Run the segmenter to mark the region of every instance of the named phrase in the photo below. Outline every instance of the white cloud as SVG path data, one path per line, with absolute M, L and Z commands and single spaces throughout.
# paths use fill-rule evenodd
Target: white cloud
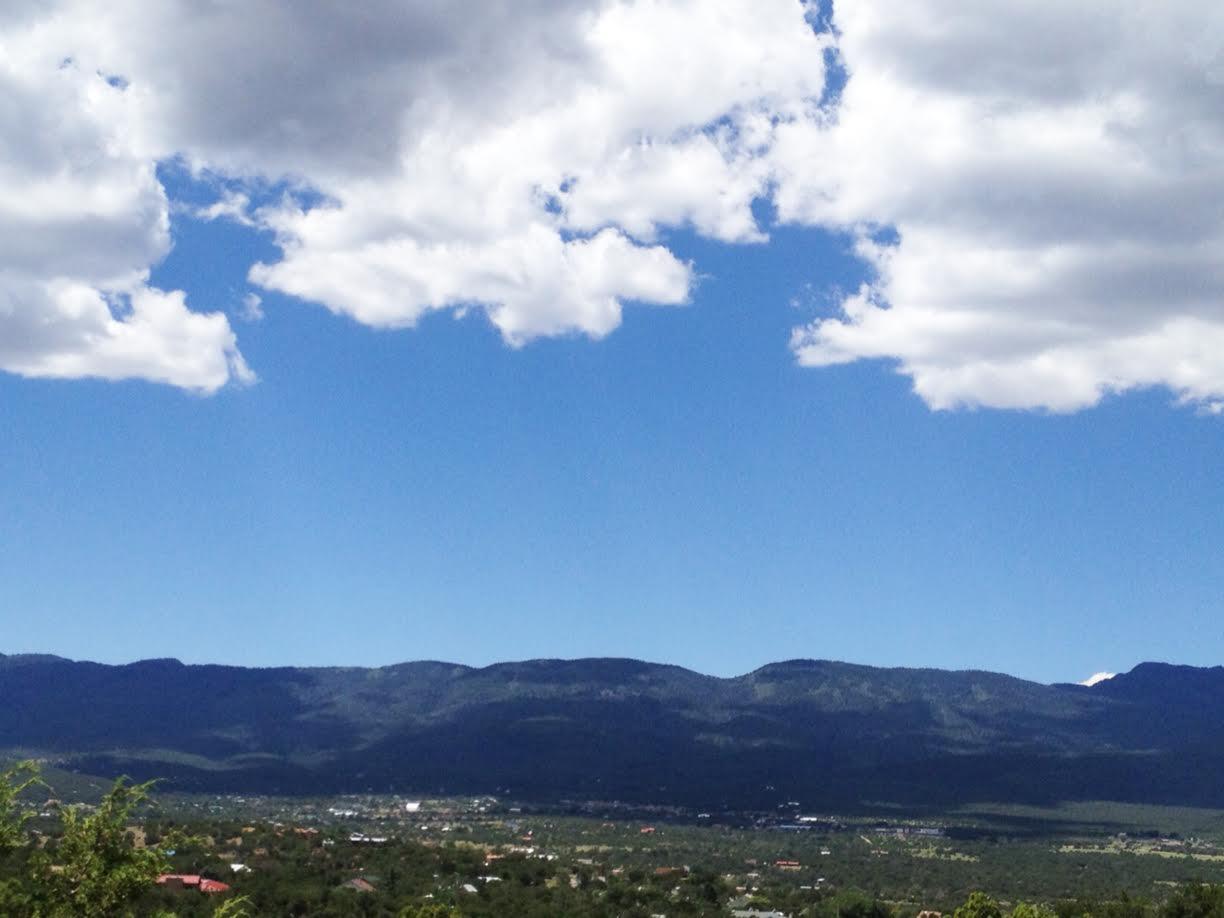
M 262 305 L 262 299 L 257 293 L 249 292 L 243 296 L 241 310 L 239 314 L 242 319 L 253 322 L 262 320 L 264 316 Z
M 934 408 L 978 405 L 1070 411 L 1094 404 L 1106 393 L 1166 385 L 1186 401 L 1210 404 L 1224 392 L 1224 181 L 1224 13 L 1195 2 L 1130 5 L 1094 0 L 1070 4 L 924 0 L 899 6 L 879 0 L 845 0 L 834 5 L 841 50 L 850 75 L 836 118 L 826 127 L 804 120 L 783 127 L 777 153 L 780 181 L 776 200 L 784 220 L 854 229 L 877 278 L 846 300 L 841 313 L 798 330 L 792 343 L 801 363 L 818 366 L 869 358 L 888 358 L 914 379 L 915 390 Z M 894 246 L 872 242 L 877 227 L 893 227 L 900 239 Z
M 194 313 L 186 308 L 182 291 L 167 292 L 137 284 L 126 290 L 103 293 L 89 285 L 61 279 L 38 288 L 6 283 L 10 309 L 0 309 L 0 326 L 8 332 L 0 342 L 0 366 L 24 376 L 54 378 L 145 379 L 210 393 L 231 381 L 248 384 L 256 379 L 235 347 L 235 337 L 223 315 Z
M 502 105 L 474 104 L 451 85 L 424 82 L 405 98 L 390 99 L 386 118 L 401 125 L 398 162 L 368 176 L 362 171 L 335 173 L 319 185 L 333 204 L 304 212 L 290 205 L 263 211 L 261 218 L 275 229 L 285 257 L 252 272 L 255 283 L 311 300 L 375 326 L 408 326 L 431 310 L 480 305 L 510 344 L 569 331 L 600 337 L 618 326 L 624 301 L 672 305 L 686 301 L 693 271 L 654 241 L 660 227 L 690 224 L 700 232 L 733 242 L 763 239 L 750 210 L 754 198 L 764 194 L 768 175 L 762 121 L 783 107 L 797 105 L 823 87 L 821 41 L 807 25 L 800 4 L 728 1 L 712 6 L 687 0 L 639 0 L 549 12 L 567 42 L 510 62 L 510 75 L 489 73 L 487 89 Z
M 1106 672 L 1102 671 L 1094 674 L 1087 679 L 1079 683 L 1080 685 L 1090 687 L 1113 678 L 1116 676 L 1116 673 Z
M 491 319 L 509 342 L 517 344 L 538 336 L 576 330 L 600 338 L 619 325 L 623 298 L 671 305 L 683 302 L 688 296 L 689 269 L 663 248 L 639 246 L 610 228 L 591 238 L 565 241 L 553 226 L 529 224 L 518 233 L 490 240 L 460 240 L 423 243 L 407 235 L 368 240 L 357 245 L 327 244 L 327 219 L 342 212 L 314 211 L 295 222 L 293 236 L 282 237 L 286 257 L 273 265 L 255 265 L 251 278 L 260 285 L 318 302 L 374 327 L 408 327 L 427 311 L 485 303 Z
M 470 8 L 426 1 L 365 3 L 359 13 L 334 5 L 152 3 L 126 0 L 104 5 L 66 0 L 10 31 L 29 50 L 22 71 L 45 84 L 56 62 L 70 57 L 81 73 L 116 74 L 127 89 L 111 89 L 123 164 L 141 170 L 150 199 L 136 227 L 155 232 L 151 243 L 120 258 L 100 252 L 101 238 L 86 248 L 102 261 L 145 270 L 166 252 L 166 203 L 152 171 L 157 160 L 175 156 L 202 174 L 222 176 L 228 188 L 214 204 L 191 210 L 198 219 L 228 219 L 272 229 L 283 257 L 251 268 L 253 281 L 376 326 L 409 327 L 428 311 L 480 307 L 512 345 L 540 336 L 576 332 L 599 338 L 615 328 L 628 301 L 673 306 L 687 301 L 694 271 L 657 242 L 660 227 L 686 225 L 728 242 L 762 240 L 750 207 L 769 185 L 767 155 L 773 120 L 800 110 L 823 86 L 822 39 L 812 32 L 800 2 L 664 0 L 494 0 L 473 15 Z M 303 209 L 297 193 L 255 209 L 246 190 L 285 181 L 323 196 L 324 205 Z M 55 116 L 77 130 L 81 113 L 64 106 Z M 93 154 L 112 155 L 103 139 L 94 139 Z
M 194 216 L 198 219 L 206 221 L 221 220 L 228 220 L 244 226 L 256 226 L 250 215 L 251 203 L 248 195 L 228 188 L 217 200 L 206 206 L 199 207 L 194 210 Z
M 117 83 L 52 50 L 45 40 L 46 27 L 22 18 L 18 9 L 0 33 L 0 240 L 0 369 L 32 377 L 144 378 L 209 393 L 231 380 L 246 382 L 252 379 L 224 315 L 189 312 L 182 292 L 158 290 L 147 285 L 148 268 L 169 251 L 168 202 L 154 172 L 154 162 L 140 149 L 131 100 Z
M 1146 4 L 915 0 L 836 0 L 836 39 L 810 27 L 814 9 L 794 0 L 494 0 L 479 9 L 427 0 L 372 0 L 356 12 L 344 5 L 63 0 L 9 5 L 0 17 L 0 229 L 13 243 L 0 256 L 0 369 L 63 375 L 141 376 L 207 391 L 248 374 L 224 316 L 189 312 L 181 295 L 147 289 L 147 273 L 168 250 L 168 204 L 154 165 L 170 157 L 222 179 L 219 200 L 188 212 L 269 229 L 281 256 L 251 267 L 251 281 L 378 327 L 409 327 L 430 311 L 482 309 L 511 345 L 552 334 L 606 335 L 618 326 L 626 302 L 672 306 L 687 302 L 696 270 L 667 249 L 665 229 L 681 226 L 729 243 L 768 244 L 751 205 L 771 197 L 782 221 L 851 233 L 873 278 L 836 313 L 795 330 L 792 345 L 800 363 L 819 366 L 876 358 L 894 362 L 932 407 L 991 406 L 1075 411 L 1111 392 L 1162 385 L 1209 413 L 1224 402 L 1224 126 L 1224 12 L 1185 0 Z M 835 41 L 851 75 L 835 111 L 818 105 L 825 88 L 824 52 Z M 151 301 L 176 305 L 178 322 L 137 325 Z M 266 189 L 280 184 L 289 192 L 268 204 Z

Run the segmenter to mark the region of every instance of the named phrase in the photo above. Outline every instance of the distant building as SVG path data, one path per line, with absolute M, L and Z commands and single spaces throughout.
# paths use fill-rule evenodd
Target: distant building
M 214 894 L 227 892 L 231 888 L 228 884 L 198 875 L 176 874 L 163 874 L 157 878 L 156 883 L 166 888 L 183 890 L 194 889 L 206 894 Z
M 354 890 L 360 893 L 370 893 L 375 892 L 376 887 L 366 879 L 359 877 L 348 880 L 340 887 Z

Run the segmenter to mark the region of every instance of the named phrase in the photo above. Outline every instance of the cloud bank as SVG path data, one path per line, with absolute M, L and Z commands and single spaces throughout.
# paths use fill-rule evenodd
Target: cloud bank
M 1070 411 L 1094 404 L 1107 393 L 1165 385 L 1185 399 L 1213 406 L 1224 393 L 1224 138 L 1224 12 L 1195 3 L 1033 2 L 922 0 L 902 5 L 862 0 L 836 3 L 840 49 L 850 76 L 834 121 L 827 129 L 804 122 L 786 126 L 777 156 L 782 180 L 776 200 L 785 220 L 857 228 L 858 251 L 876 272 L 874 280 L 844 300 L 840 313 L 796 331 L 793 343 L 801 363 L 819 367 L 866 358 L 893 359 L 932 408 L 978 405 Z M 876 242 L 878 227 L 892 227 L 900 241 L 885 246 Z
M 1080 3 L 835 0 L 831 29 L 817 6 L 784 0 L 490 0 L 476 18 L 459 5 L 423 0 L 307 4 L 63 1 L 9 5 L 0 17 L 0 231 L 11 242 L 0 254 L 0 368 L 32 376 L 140 377 L 207 392 L 251 377 L 227 317 L 181 292 L 149 287 L 149 271 L 170 249 L 169 206 L 155 167 L 171 158 L 218 184 L 217 200 L 196 217 L 235 220 L 271 232 L 281 257 L 250 268 L 253 286 L 297 297 L 374 327 L 408 328 L 432 311 L 480 309 L 513 347 L 540 336 L 612 333 L 629 303 L 671 307 L 688 302 L 697 269 L 667 249 L 665 231 L 679 226 L 731 244 L 769 244 L 752 204 L 771 201 L 781 222 L 847 234 L 871 274 L 836 310 L 794 330 L 795 358 L 813 368 L 871 358 L 892 362 L 931 407 L 984 406 L 1076 411 L 1113 392 L 1160 385 L 1211 411 L 1224 396 L 1224 130 L 1224 14 L 1184 0 L 1155 4 Z M 826 62 L 836 56 L 848 80 L 831 99 Z

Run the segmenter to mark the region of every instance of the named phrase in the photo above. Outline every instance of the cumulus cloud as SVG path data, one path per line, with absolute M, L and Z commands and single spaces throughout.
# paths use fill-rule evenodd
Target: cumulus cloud
M 784 220 L 851 229 L 874 277 L 842 303 L 840 312 L 797 330 L 792 343 L 801 363 L 819 367 L 872 357 L 893 361 L 934 408 L 978 405 L 1070 411 L 1094 404 L 1105 394 L 1162 385 L 1209 408 L 1224 392 L 1224 180 L 1224 13 L 1198 3 L 1124 4 L 1094 0 L 1070 4 L 926 0 L 900 5 L 874 0 L 845 0 L 834 4 L 840 51 L 849 75 L 839 106 L 826 124 L 800 120 L 783 127 L 777 150 L 778 208 Z M 895 230 L 895 240 L 881 243 L 881 227 Z
M 573 331 L 599 338 L 618 326 L 625 302 L 676 305 L 687 302 L 694 271 L 657 241 L 662 227 L 685 226 L 729 242 L 762 241 L 751 204 L 769 189 L 769 139 L 777 118 L 792 117 L 824 89 L 823 38 L 812 31 L 803 3 L 742 0 L 492 0 L 478 12 L 433 0 L 376 0 L 357 9 L 334 3 L 288 5 L 262 0 L 239 4 L 64 1 L 20 7 L 3 23 L 10 43 L 29 49 L 19 67 L 38 98 L 64 59 L 109 109 L 95 121 L 109 130 L 79 140 L 83 155 L 119 174 L 79 177 L 90 193 L 126 190 L 128 197 L 78 251 L 113 274 L 130 278 L 165 255 L 167 203 L 153 169 L 170 157 L 225 188 L 214 204 L 189 209 L 197 219 L 235 221 L 272 232 L 282 257 L 251 268 L 252 281 L 379 327 L 409 327 L 431 310 L 482 308 L 510 344 Z M 227 328 L 198 342 L 237 378 L 246 372 Z M 90 111 L 59 98 L 49 109 L 57 129 L 89 133 Z M 66 277 L 90 285 L 104 299 L 128 289 L 54 265 L 30 275 L 31 281 Z M 255 188 L 287 188 L 283 198 L 252 205 Z M 34 341 L 22 372 L 44 365 Z M 63 249 L 57 238 L 31 243 L 46 254 Z M 219 376 L 174 381 L 211 389 Z M 52 362 L 90 372 L 87 352 L 73 362 Z M 130 318 L 116 314 L 107 329 L 122 332 Z M 17 144 L 19 119 L 12 118 L 5 135 Z M 70 140 L 50 134 L 44 140 L 58 151 Z M 46 297 L 22 310 L 53 309 Z M 118 227 L 133 237 L 119 252 Z M 139 374 L 169 379 L 163 368 Z M 112 370 L 99 358 L 98 375 Z
M 0 32 L 0 240 L 0 369 L 32 377 L 144 378 L 209 393 L 231 380 L 253 380 L 223 314 L 190 312 L 181 291 L 163 291 L 147 285 L 148 269 L 169 250 L 168 202 L 155 174 L 155 163 L 141 147 L 135 113 L 121 80 L 80 66 L 76 60 L 45 43 L 46 23 L 32 19 L 33 9 L 17 6 Z
M 931 407 L 986 406 L 1076 411 L 1109 393 L 1156 385 L 1217 414 L 1224 398 L 1224 211 L 1224 125 L 1224 13 L 1187 0 L 1147 4 L 916 0 L 834 0 L 832 32 L 816 28 L 817 4 L 784 0 L 489 0 L 479 11 L 433 0 L 298 4 L 58 0 L 8 5 L 0 20 L 0 230 L 14 245 L 0 256 L 0 367 L 29 374 L 141 376 L 207 391 L 250 376 L 223 315 L 192 312 L 181 294 L 148 288 L 148 272 L 169 249 L 169 206 L 155 166 L 170 158 L 217 182 L 217 201 L 187 209 L 198 219 L 235 221 L 271 234 L 280 255 L 251 267 L 251 282 L 377 327 L 408 328 L 429 312 L 482 310 L 511 346 L 552 334 L 608 335 L 629 303 L 675 306 L 688 301 L 696 270 L 668 249 L 666 230 L 681 226 L 730 244 L 768 244 L 752 205 L 769 199 L 782 222 L 849 234 L 870 278 L 829 314 L 795 330 L 791 344 L 799 362 L 816 367 L 874 358 L 894 363 Z M 826 56 L 836 51 L 849 76 L 837 99 L 827 100 Z
M 385 120 L 398 125 L 395 160 L 367 173 L 338 171 L 319 185 L 329 204 L 305 210 L 290 204 L 261 212 L 282 247 L 282 260 L 253 268 L 252 279 L 262 286 L 311 300 L 374 326 L 408 326 L 429 311 L 478 305 L 511 344 L 572 331 L 600 338 L 620 324 L 623 302 L 677 305 L 687 301 L 693 270 L 655 242 L 660 227 L 688 225 L 710 236 L 736 242 L 763 239 L 750 208 L 769 180 L 763 122 L 823 89 L 822 40 L 808 27 L 802 5 L 641 0 L 546 9 L 552 39 L 530 56 L 514 57 L 506 70 L 468 76 L 460 92 L 448 82 L 417 81 L 407 94 L 386 100 Z M 481 54 L 468 46 L 467 25 L 457 10 L 452 29 L 463 57 Z M 516 6 L 513 28 L 539 40 L 537 25 Z M 452 64 L 444 51 L 432 67 L 447 72 Z M 492 40 L 503 56 L 508 37 Z
M 656 242 L 661 227 L 684 226 L 733 243 L 764 239 L 751 211 L 753 201 L 767 192 L 770 123 L 797 110 L 824 88 L 823 38 L 811 30 L 804 5 L 794 2 L 665 0 L 492 2 L 479 13 L 426 0 L 366 4 L 359 16 L 341 5 L 141 3 L 128 0 L 85 15 L 97 68 L 121 71 L 132 89 L 142 93 L 143 131 L 150 147 L 235 182 L 287 182 L 321 196 L 308 208 L 295 193 L 253 210 L 246 192 L 232 187 L 198 217 L 256 222 L 273 233 L 283 257 L 252 269 L 252 281 L 376 326 L 407 327 L 432 310 L 482 308 L 510 344 L 573 331 L 599 338 L 618 326 L 624 302 L 679 305 L 687 301 L 694 270 Z

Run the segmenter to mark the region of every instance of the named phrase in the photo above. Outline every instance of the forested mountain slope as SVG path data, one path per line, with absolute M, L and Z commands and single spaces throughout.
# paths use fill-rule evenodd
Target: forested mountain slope
M 36 754 L 82 770 L 165 777 L 179 788 L 279 792 L 335 791 L 498 792 L 530 797 L 580 797 L 747 807 L 796 798 L 808 805 L 849 806 L 868 800 L 940 805 L 982 800 L 1044 802 L 1062 799 L 1108 799 L 1224 806 L 1224 670 L 1147 664 L 1095 686 L 1044 685 L 993 673 L 877 668 L 825 661 L 797 660 L 772 664 L 737 678 L 715 678 L 676 667 L 622 659 L 540 660 L 475 667 L 421 661 L 379 668 L 250 668 L 186 665 L 166 659 L 111 666 L 44 656 L 0 656 L 0 747 L 12 754 Z

